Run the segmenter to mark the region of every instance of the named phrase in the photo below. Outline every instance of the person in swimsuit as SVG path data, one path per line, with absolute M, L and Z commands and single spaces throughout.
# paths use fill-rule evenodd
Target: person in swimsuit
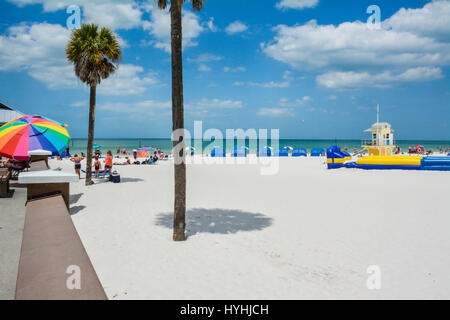
M 81 161 L 84 160 L 84 157 L 79 157 L 76 153 L 75 156 L 69 160 L 75 163 L 75 170 L 76 174 L 78 174 L 80 180 L 81 178 Z
M 104 176 L 102 177 L 106 178 L 106 174 L 109 172 L 110 175 L 111 173 L 113 162 L 113 158 L 112 154 L 110 150 L 109 149 L 105 158 L 105 167 Z
M 99 179 L 98 178 L 100 177 L 99 174 L 101 167 L 101 162 L 99 161 L 99 157 L 97 156 L 96 155 L 94 163 L 95 173 L 95 178 Z

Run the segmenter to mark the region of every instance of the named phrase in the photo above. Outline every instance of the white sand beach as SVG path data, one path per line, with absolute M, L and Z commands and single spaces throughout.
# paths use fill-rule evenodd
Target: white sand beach
M 411 171 L 366 171 L 354 169 L 326 170 L 323 158 L 280 158 L 278 175 L 261 176 L 259 165 L 219 165 L 193 164 L 188 166 L 187 208 L 187 242 L 172 243 L 173 162 L 167 161 L 153 165 L 116 167 L 121 175 L 122 183 L 101 182 L 86 188 L 83 180 L 71 186 L 71 210 L 72 218 L 109 299 L 341 299 L 450 299 L 450 236 L 449 172 Z M 367 288 L 368 266 L 377 265 L 381 271 L 381 289 L 372 291 Z M 71 171 L 73 162 L 50 160 L 51 167 Z

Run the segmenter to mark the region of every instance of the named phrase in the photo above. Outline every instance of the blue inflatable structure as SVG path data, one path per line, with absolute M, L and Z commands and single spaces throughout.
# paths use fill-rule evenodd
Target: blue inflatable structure
M 351 155 L 347 152 L 343 151 L 338 147 L 337 146 L 333 146 L 327 149 L 327 159 L 328 169 L 333 169 L 342 168 L 345 162 L 348 161 L 352 160 L 352 159 Z

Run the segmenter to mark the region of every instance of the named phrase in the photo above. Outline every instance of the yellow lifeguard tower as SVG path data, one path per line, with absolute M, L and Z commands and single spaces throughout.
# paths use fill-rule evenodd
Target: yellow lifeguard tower
M 364 131 L 371 133 L 371 139 L 363 141 L 362 146 L 365 149 L 369 151 L 369 155 L 392 155 L 395 147 L 394 136 L 394 131 L 389 123 L 385 122 L 379 122 L 379 106 L 377 106 L 377 123 L 373 124 L 372 127 Z

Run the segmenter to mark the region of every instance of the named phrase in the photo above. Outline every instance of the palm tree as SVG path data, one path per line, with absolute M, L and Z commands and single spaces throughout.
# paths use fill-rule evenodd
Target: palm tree
M 172 114 L 173 132 L 177 132 L 178 141 L 173 141 L 174 150 L 181 150 L 174 153 L 174 167 L 175 188 L 174 211 L 174 220 L 173 241 L 185 241 L 185 222 L 186 200 L 186 179 L 185 148 L 184 133 L 181 133 L 184 129 L 183 81 L 182 56 L 182 6 L 184 2 L 188 2 L 188 0 L 171 0 L 170 12 L 171 18 L 171 42 L 172 64 Z M 199 11 L 203 8 L 203 4 L 205 0 L 191 0 L 193 9 Z M 166 9 L 168 0 L 158 0 L 158 5 L 160 9 Z
M 118 63 L 122 56 L 120 45 L 114 33 L 110 30 L 103 27 L 100 31 L 98 26 L 94 24 L 83 24 L 80 29 L 74 30 L 68 43 L 66 49 L 66 55 L 69 62 L 73 63 L 76 76 L 84 83 L 90 86 L 89 130 L 88 135 L 86 178 L 86 186 L 93 183 L 91 178 L 92 170 L 92 156 L 94 136 L 96 96 L 96 87 L 100 84 L 102 79 L 108 78 L 118 68 Z

